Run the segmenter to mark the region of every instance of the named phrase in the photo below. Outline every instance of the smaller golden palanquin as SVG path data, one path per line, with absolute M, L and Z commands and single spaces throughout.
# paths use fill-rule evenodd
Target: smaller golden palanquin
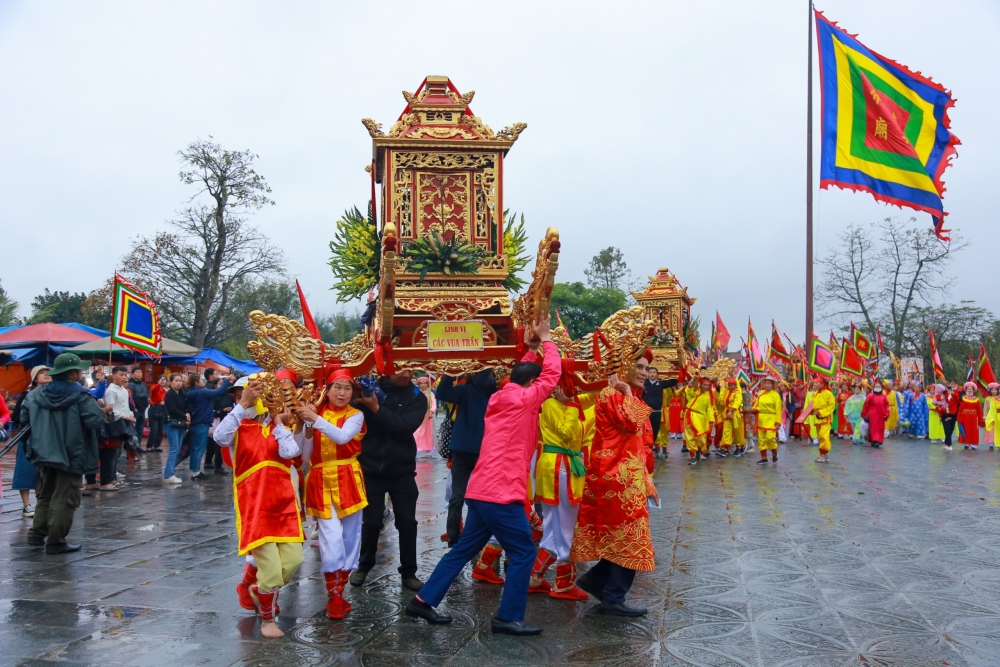
M 656 367 L 660 375 L 671 378 L 677 377 L 679 369 L 689 367 L 693 362 L 685 352 L 685 336 L 691 321 L 691 308 L 696 300 L 688 295 L 687 291 L 667 268 L 660 268 L 655 275 L 649 278 L 650 282 L 641 292 L 631 292 L 640 307 L 644 308 L 646 319 L 654 323 L 655 331 L 651 348 L 653 355 L 652 366 Z

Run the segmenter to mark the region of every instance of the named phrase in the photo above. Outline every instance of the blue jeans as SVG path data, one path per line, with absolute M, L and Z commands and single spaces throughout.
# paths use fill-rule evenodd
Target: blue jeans
M 201 471 L 202 460 L 206 451 L 207 445 L 208 434 L 211 424 L 193 424 L 189 427 L 191 435 L 191 453 L 189 463 L 189 469 L 193 475 Z
M 500 504 L 466 498 L 468 513 L 464 529 L 458 542 L 441 560 L 419 593 L 419 598 L 431 606 L 439 605 L 451 584 L 470 560 L 477 556 L 492 536 L 495 536 L 511 560 L 506 572 L 506 580 L 500 605 L 496 618 L 504 621 L 523 622 L 527 599 L 529 581 L 536 554 L 531 531 L 522 503 Z
M 165 427 L 168 440 L 168 451 L 167 458 L 162 478 L 166 479 L 174 475 L 174 471 L 177 460 L 185 433 L 187 429 L 173 426 L 168 423 Z

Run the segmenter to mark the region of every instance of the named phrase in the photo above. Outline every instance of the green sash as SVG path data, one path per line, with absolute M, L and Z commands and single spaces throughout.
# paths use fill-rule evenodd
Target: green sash
M 570 473 L 581 478 L 586 475 L 586 469 L 582 459 L 582 455 L 580 451 L 562 447 L 557 445 L 547 443 L 543 445 L 543 453 L 561 454 L 568 457 L 570 464 Z

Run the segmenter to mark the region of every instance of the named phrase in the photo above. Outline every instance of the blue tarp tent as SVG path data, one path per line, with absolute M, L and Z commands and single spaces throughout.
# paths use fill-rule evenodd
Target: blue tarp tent
M 197 355 L 191 356 L 163 356 L 161 360 L 163 364 L 194 365 L 199 365 L 212 362 L 225 367 L 230 367 L 245 374 L 260 372 L 262 369 L 252 361 L 239 360 L 221 351 L 211 348 L 207 348 Z

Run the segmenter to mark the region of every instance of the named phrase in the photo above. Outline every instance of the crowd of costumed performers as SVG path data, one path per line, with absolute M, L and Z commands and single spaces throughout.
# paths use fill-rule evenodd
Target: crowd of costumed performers
M 446 413 L 438 451 L 448 459 L 447 530 L 441 537 L 450 547 L 425 583 L 416 577 L 416 435 L 425 424 L 433 382 L 403 370 L 380 378 L 359 377 L 335 365 L 325 368 L 323 402 L 276 411 L 263 405 L 261 383 L 252 376 L 241 378 L 232 389 L 236 405 L 213 432 L 232 466 L 239 552 L 245 559 L 243 578 L 236 589 L 241 606 L 258 613 L 264 637 L 280 636 L 278 596 L 303 561 L 303 514 L 311 518 L 327 594 L 327 617 L 343 620 L 352 610 L 344 588 L 364 585 L 386 517 L 385 494 L 392 500 L 398 534 L 402 585 L 415 593 L 404 612 L 433 624 L 452 622 L 441 605 L 452 582 L 470 562 L 474 581 L 503 586 L 502 600 L 491 627 L 494 632 L 529 636 L 543 631 L 523 621 L 531 594 L 577 603 L 596 597 L 602 614 L 631 617 L 647 613 L 625 600 L 637 572 L 655 569 L 648 511 L 660 502 L 651 478 L 657 458 L 666 458 L 671 440 L 677 437 L 688 465 L 758 452 L 758 465 L 777 465 L 780 444 L 792 439 L 818 446 L 817 462 L 826 463 L 837 440 L 879 448 L 888 436 L 931 439 L 951 452 L 954 434 L 965 448 L 995 447 L 1000 407 L 1000 385 L 991 382 L 984 402 L 975 383 L 936 384 L 926 390 L 917 382 L 816 377 L 788 382 L 772 366 L 752 381 L 731 362 L 701 368 L 685 379 L 660 379 L 649 349 L 592 393 L 579 390 L 571 366 L 551 340 L 547 318 L 525 334 L 526 355 L 499 384 L 491 369 L 461 378 L 441 377 L 433 391 Z M 280 369 L 274 377 L 291 388 L 304 382 L 296 373 Z

